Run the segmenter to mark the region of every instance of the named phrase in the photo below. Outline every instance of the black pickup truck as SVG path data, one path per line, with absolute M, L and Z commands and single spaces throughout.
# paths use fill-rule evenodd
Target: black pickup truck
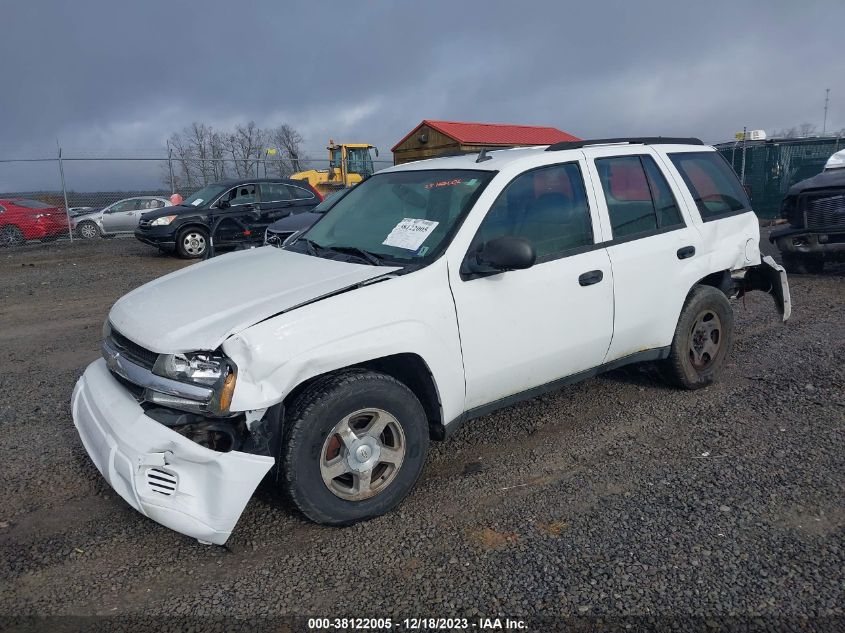
M 769 239 L 775 244 L 781 252 L 784 267 L 790 272 L 816 274 L 821 273 L 826 261 L 845 261 L 845 156 L 835 160 L 842 151 L 831 157 L 822 173 L 797 183 L 789 189 L 782 203 L 781 214 L 789 223 L 771 232 Z

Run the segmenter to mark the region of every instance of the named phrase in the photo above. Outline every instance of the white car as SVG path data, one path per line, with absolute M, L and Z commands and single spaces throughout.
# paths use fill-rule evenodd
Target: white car
M 76 215 L 72 219 L 72 228 L 79 237 L 85 239 L 91 239 L 123 233 L 132 233 L 138 226 L 141 217 L 144 213 L 172 205 L 171 201 L 166 197 L 154 196 L 138 196 L 117 201 L 103 208 Z
M 670 381 L 690 390 L 711 384 L 723 369 L 731 345 L 734 319 L 729 298 L 757 288 L 772 293 L 785 321 L 791 313 L 786 273 L 768 257 L 761 262 L 758 221 L 736 176 L 716 151 L 694 139 L 657 139 L 576 142 L 428 160 L 385 169 L 356 187 L 300 238 L 283 248 L 271 246 L 229 254 L 178 271 L 136 289 L 115 303 L 104 326 L 103 357 L 87 367 L 72 397 L 73 419 L 92 461 L 123 499 L 150 519 L 204 542 L 225 543 L 259 481 L 276 466 L 276 480 L 306 517 L 323 524 L 346 525 L 388 512 L 409 493 L 423 468 L 430 439 L 443 439 L 471 418 L 634 361 L 659 361 Z

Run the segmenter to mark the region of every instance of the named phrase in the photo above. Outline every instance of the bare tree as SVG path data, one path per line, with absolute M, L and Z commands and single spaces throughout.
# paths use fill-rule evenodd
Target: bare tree
M 225 136 L 226 151 L 231 158 L 237 176 L 242 178 L 254 173 L 258 162 L 263 156 L 265 144 L 264 140 L 265 134 L 251 121 L 245 125 L 237 125 L 233 132 Z
M 301 146 L 303 139 L 300 133 L 288 124 L 282 124 L 267 132 L 267 141 L 269 146 L 278 152 L 276 158 L 272 161 L 273 173 L 281 177 L 285 177 L 300 171 L 304 168 Z
M 782 138 L 787 139 L 804 138 L 815 135 L 817 132 L 817 126 L 811 123 L 805 122 L 797 126 L 793 126 L 793 127 L 781 130 L 776 130 L 772 132 L 772 138 Z
M 816 125 L 811 123 L 805 122 L 800 124 L 798 128 L 799 136 L 803 138 L 816 134 Z
M 232 176 L 247 177 L 254 175 L 263 163 L 264 171 L 282 177 L 301 170 L 304 165 L 301 149 L 302 137 L 294 128 L 287 124 L 282 124 L 268 131 L 263 130 L 252 121 L 244 125 L 240 124 L 231 131 L 219 131 L 204 123 L 194 122 L 180 132 L 175 132 L 167 139 L 174 167 L 174 183 L 177 190 L 194 189 Z M 170 185 L 169 167 L 165 164 L 162 178 Z M 277 158 L 270 159 L 267 151 L 272 148 L 278 152 Z

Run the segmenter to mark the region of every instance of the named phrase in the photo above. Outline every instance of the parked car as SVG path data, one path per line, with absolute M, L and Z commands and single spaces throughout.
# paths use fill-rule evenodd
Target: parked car
M 78 206 L 74 207 L 68 207 L 68 215 L 72 218 L 90 213 L 96 210 L 94 207 L 86 206 Z
M 780 250 L 784 266 L 789 272 L 818 274 L 822 272 L 826 261 L 845 261 L 845 150 L 833 154 L 827 162 L 822 173 L 799 182 L 792 186 L 783 200 L 781 214 L 788 221 L 788 225 L 771 231 L 769 238 Z
M 156 196 L 139 196 L 119 200 L 106 207 L 76 216 L 72 219 L 72 225 L 76 234 L 83 239 L 92 239 L 133 232 L 137 227 L 141 217 L 146 212 L 171 206 L 172 204 L 168 198 Z
M 755 289 L 770 292 L 785 321 L 791 312 L 786 274 L 769 256 L 761 260 L 758 221 L 735 174 L 715 150 L 694 139 L 611 139 L 507 150 L 408 163 L 381 171 L 346 194 L 309 230 L 284 248 L 256 248 L 212 259 L 148 283 L 123 297 L 113 306 L 104 325 L 103 357 L 87 367 L 72 396 L 73 419 L 90 457 L 118 494 L 137 510 L 156 521 L 205 542 L 224 544 L 259 481 L 276 465 L 276 481 L 306 517 L 324 524 L 346 525 L 388 512 L 408 494 L 421 472 L 431 439 L 442 439 L 473 418 L 612 368 L 640 361 L 658 361 L 669 382 L 695 390 L 715 382 L 726 365 L 735 323 L 730 299 Z
M 352 189 L 345 188 L 326 195 L 323 201 L 312 209 L 301 213 L 292 214 L 277 221 L 267 227 L 264 239 L 265 245 L 281 246 L 290 242 L 304 232 L 319 219 L 345 195 Z
M 32 199 L 14 198 L 12 199 L 0 199 L 0 246 L 14 246 L 23 244 L 28 240 L 35 240 L 50 241 L 69 234 L 67 217 L 63 208 Z
M 177 206 L 144 215 L 135 233 L 137 239 L 167 252 L 174 252 L 182 258 L 199 258 L 206 255 L 213 226 L 215 229 L 215 247 L 232 247 L 247 241 L 254 241 L 253 234 L 260 240 L 268 225 L 283 217 L 308 211 L 322 201 L 320 194 L 305 181 L 282 179 L 244 179 L 225 181 L 206 186 Z

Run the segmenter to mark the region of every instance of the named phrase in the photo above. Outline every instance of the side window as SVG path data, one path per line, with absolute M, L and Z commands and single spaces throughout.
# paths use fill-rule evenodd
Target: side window
M 736 175 L 721 155 L 717 152 L 690 152 L 688 153 L 669 153 L 669 157 L 682 176 L 694 199 L 704 222 L 726 214 L 751 209 L 749 200 Z
M 114 213 L 130 211 L 136 209 L 137 200 L 133 199 L 129 199 L 114 204 L 108 209 L 108 213 Z
M 315 198 L 312 192 L 301 187 L 287 185 L 292 199 L 297 200 L 308 199 Z
M 256 186 L 253 184 L 243 184 L 235 187 L 226 194 L 224 194 L 223 199 L 227 199 L 232 206 L 248 204 L 254 203 L 256 199 L 255 192 Z
M 287 186 L 282 183 L 261 183 L 260 185 L 261 202 L 274 202 L 287 201 L 291 199 L 290 193 Z
M 619 157 L 596 159 L 595 163 L 606 199 L 614 239 L 658 229 L 657 219 L 647 178 L 639 156 L 621 156 Z
M 657 213 L 658 226 L 662 228 L 684 225 L 677 202 L 663 174 L 651 156 L 640 156 L 646 174 L 654 206 Z
M 475 243 L 477 247 L 494 238 L 505 236 L 523 237 L 531 241 L 536 251 L 538 261 L 553 259 L 573 249 L 593 244 L 592 225 L 582 176 L 577 163 L 567 163 L 532 170 L 522 174 L 509 183 L 496 200 L 479 228 Z

